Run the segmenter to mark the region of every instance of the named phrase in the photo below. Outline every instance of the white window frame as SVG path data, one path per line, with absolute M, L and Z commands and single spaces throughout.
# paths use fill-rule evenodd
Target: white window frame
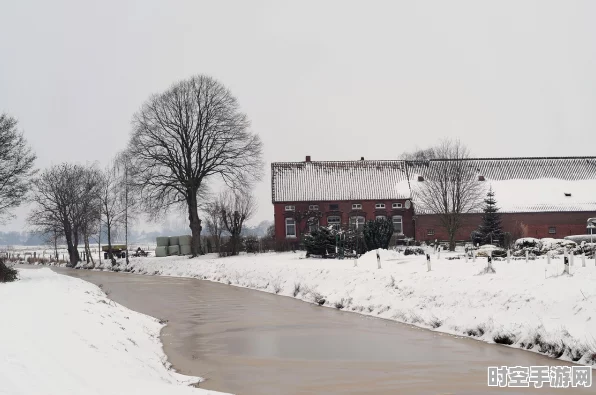
M 285 211 L 295 211 L 295 206 L 293 205 L 286 205 L 285 207 Z
M 362 208 L 362 204 L 352 204 L 352 210 L 361 210 Z
M 403 217 L 400 215 L 394 215 L 396 216 L 392 216 L 392 221 L 394 233 L 401 234 L 403 234 Z M 400 224 L 400 228 L 398 232 L 396 229 L 396 224 L 398 223 Z M 399 218 L 399 222 L 398 222 L 395 220 Z
M 335 216 L 328 216 L 327 218 L 327 222 L 328 226 L 333 226 L 334 229 L 339 230 L 341 227 L 341 217 L 339 216 L 333 215 Z M 333 219 L 333 221 L 329 221 L 332 219 Z
M 296 232 L 296 221 L 294 218 L 290 217 L 289 217 L 285 219 L 285 230 L 286 238 L 295 238 L 297 237 Z M 293 227 L 293 234 L 289 234 L 288 229 L 289 227 Z M 293 223 L 289 223 L 290 220 Z
M 350 228 L 359 229 L 365 225 L 366 220 L 364 216 L 351 216 L 349 221 L 350 227 Z
M 319 209 L 319 205 L 309 205 L 309 211 L 318 211 Z
M 549 226 L 548 233 L 549 234 L 556 234 L 556 227 L 554 226 Z M 551 231 L 552 229 L 552 233 Z
M 434 236 L 435 234 L 435 230 L 433 229 L 427 229 L 427 236 Z
M 375 218 L 375 220 L 385 219 L 388 218 L 384 215 L 377 215 Z
M 375 205 L 375 209 L 385 209 L 385 204 L 383 203 L 376 203 Z
M 402 208 L 402 203 L 398 203 L 396 202 L 392 204 L 392 208 L 394 209 L 398 208 Z

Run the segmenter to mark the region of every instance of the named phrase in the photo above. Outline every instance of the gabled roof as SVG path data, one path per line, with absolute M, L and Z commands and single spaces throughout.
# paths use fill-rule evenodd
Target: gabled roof
M 272 164 L 272 199 L 274 203 L 279 202 L 365 200 L 413 199 L 415 206 L 419 183 L 429 181 L 442 174 L 440 170 L 449 165 L 450 160 L 404 161 L 398 160 L 380 161 L 360 161 L 335 162 L 292 162 Z M 492 186 L 498 205 L 503 212 L 596 211 L 596 157 L 538 157 L 534 158 L 477 158 L 464 160 L 471 177 L 483 176 L 486 181 L 480 181 L 487 187 Z M 418 181 L 418 176 L 422 176 L 425 181 Z M 423 214 L 420 206 L 416 212 Z
M 330 162 L 326 161 L 308 162 L 294 162 L 272 163 L 272 199 L 273 203 L 282 202 L 364 200 L 406 199 L 410 197 L 410 190 L 405 168 L 405 162 L 397 160 L 393 161 L 363 160 L 359 161 L 346 161 Z

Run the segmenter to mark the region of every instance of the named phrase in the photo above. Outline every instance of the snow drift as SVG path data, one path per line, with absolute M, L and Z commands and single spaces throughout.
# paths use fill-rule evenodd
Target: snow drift
M 90 394 L 94 395 L 135 394 L 153 395 L 170 394 L 207 395 L 216 392 L 193 388 L 188 385 L 199 382 L 200 378 L 180 375 L 171 370 L 162 349 L 159 336 L 162 325 L 156 319 L 130 310 L 109 300 L 99 288 L 85 281 L 56 274 L 47 268 L 19 270 L 20 281 L 8 284 L 0 284 L 0 300 L 2 304 L 2 323 L 0 327 L 0 393 L 15 395 L 51 394 L 68 395 Z

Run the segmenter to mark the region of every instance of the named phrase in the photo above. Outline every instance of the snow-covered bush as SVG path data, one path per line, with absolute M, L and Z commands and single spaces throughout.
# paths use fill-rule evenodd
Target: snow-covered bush
M 536 248 L 540 249 L 540 240 L 535 238 L 527 237 L 515 240 L 515 247 L 516 249 L 529 248 Z
M 540 253 L 544 254 L 548 252 L 559 254 L 563 254 L 565 249 L 570 250 L 576 249 L 577 245 L 574 241 L 562 239 L 546 238 L 540 239 Z
M 12 282 L 18 279 L 18 274 L 17 270 L 11 267 L 6 266 L 3 259 L 0 259 L 0 283 Z
M 477 251 L 477 256 L 482 257 L 486 257 L 490 256 L 497 257 L 503 257 L 507 254 L 505 249 L 492 245 L 488 244 L 486 245 L 480 246 Z
M 475 230 L 471 232 L 470 237 L 471 240 L 473 245 L 475 246 L 481 244 L 483 241 L 483 235 L 480 231 L 476 230 Z
M 259 241 L 257 237 L 253 235 L 247 235 L 242 241 L 245 252 L 250 253 L 258 253 L 259 251 Z
M 417 247 L 407 247 L 404 251 L 404 255 L 425 255 L 425 252 L 423 248 Z
M 326 256 L 331 253 L 335 253 L 336 238 L 337 232 L 331 227 L 319 227 L 314 229 L 303 237 L 303 242 L 308 256 L 314 255 L 321 256 Z
M 392 220 L 386 218 L 384 219 L 378 219 L 373 221 L 369 221 L 364 225 L 363 232 L 367 251 L 379 249 L 386 249 L 389 247 L 389 243 L 394 232 Z

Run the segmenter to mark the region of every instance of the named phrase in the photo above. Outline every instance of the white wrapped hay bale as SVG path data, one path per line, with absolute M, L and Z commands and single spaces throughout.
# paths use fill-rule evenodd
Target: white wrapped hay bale
M 191 255 L 191 246 L 189 245 L 180 245 L 180 255 Z
M 179 245 L 170 245 L 168 248 L 168 255 L 179 255 L 180 251 Z
M 169 247 L 163 246 L 157 246 L 155 250 L 155 256 L 158 257 L 165 257 L 167 256 L 168 248 Z
M 166 247 L 170 245 L 169 242 L 169 237 L 157 237 L 156 240 L 156 245 L 159 247 L 165 246 Z
M 179 245 L 182 247 L 183 246 L 190 246 L 192 243 L 192 236 L 188 235 L 178 236 L 179 241 Z
M 169 245 L 171 246 L 175 246 L 179 245 L 179 240 L 178 236 L 173 236 L 169 237 Z

